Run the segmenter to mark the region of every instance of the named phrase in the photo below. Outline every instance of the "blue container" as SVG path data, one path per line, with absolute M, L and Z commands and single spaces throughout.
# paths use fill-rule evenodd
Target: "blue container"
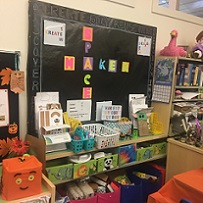
M 143 165 L 139 165 L 135 167 L 128 172 L 129 179 L 133 182 L 137 182 L 137 178 L 139 178 L 142 183 L 142 190 L 143 200 L 144 202 L 147 201 L 148 195 L 153 193 L 159 190 L 162 186 L 162 178 L 163 180 L 162 174 L 159 170 L 150 165 L 145 164 Z M 155 181 L 153 181 L 145 179 L 140 178 L 136 176 L 134 172 L 140 172 L 152 175 L 157 177 L 157 180 Z
M 143 203 L 142 188 L 142 183 L 140 179 L 138 178 L 134 178 L 134 185 L 121 185 L 121 199 L 120 203 Z

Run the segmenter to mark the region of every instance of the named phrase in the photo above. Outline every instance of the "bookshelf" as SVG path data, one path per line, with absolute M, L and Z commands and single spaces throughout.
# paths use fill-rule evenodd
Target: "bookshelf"
M 154 111 L 158 113 L 159 119 L 163 122 L 164 126 L 164 134 L 171 136 L 175 135 L 173 131 L 172 121 L 174 116 L 174 107 L 181 102 L 184 107 L 186 101 L 188 106 L 188 104 L 194 104 L 203 102 L 203 94 L 200 93 L 203 92 L 203 85 L 202 87 L 203 79 L 203 61 L 196 59 L 189 58 L 183 57 L 165 57 L 161 56 L 156 58 L 155 62 L 154 77 L 154 85 L 155 87 L 157 77 L 157 73 L 161 70 L 163 74 L 168 70 L 166 66 L 170 63 L 170 69 L 172 70 L 170 74 L 164 81 L 160 81 L 170 87 L 170 91 L 168 94 L 169 98 L 167 102 L 158 101 L 152 99 L 152 106 L 154 107 Z M 166 84 L 165 80 L 169 82 L 167 83 L 168 84 Z

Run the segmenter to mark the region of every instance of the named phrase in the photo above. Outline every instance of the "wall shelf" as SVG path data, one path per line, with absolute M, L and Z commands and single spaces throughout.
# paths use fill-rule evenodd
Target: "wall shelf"
M 115 148 L 121 146 L 137 143 L 145 142 L 159 139 L 166 138 L 168 137 L 165 135 L 150 135 L 148 136 L 139 137 L 136 139 L 129 140 L 123 141 L 119 141 L 119 143 L 117 143 L 117 145 L 107 148 L 104 149 L 106 149 Z M 63 150 L 64 151 L 60 151 L 48 153 L 46 155 L 46 161 L 49 161 L 55 159 L 62 158 L 70 156 L 75 155 L 75 153 L 71 151 Z M 76 154 L 81 154 L 91 152 L 98 151 L 102 149 L 93 148 L 95 149 L 87 151 L 83 150 L 82 152 Z

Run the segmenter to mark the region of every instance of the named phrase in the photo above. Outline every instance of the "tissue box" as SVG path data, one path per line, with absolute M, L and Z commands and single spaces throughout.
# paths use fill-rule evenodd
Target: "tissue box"
M 38 160 L 35 156 L 31 155 L 32 156 L 17 157 L 8 159 L 4 159 L 2 162 L 2 199 L 7 200 L 13 200 L 30 196 L 38 194 L 42 192 L 41 180 L 42 178 L 42 163 L 38 161 Z

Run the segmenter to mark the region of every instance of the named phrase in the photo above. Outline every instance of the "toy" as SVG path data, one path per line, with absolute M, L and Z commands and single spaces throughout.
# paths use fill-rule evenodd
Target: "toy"
M 74 132 L 78 126 L 82 126 L 82 125 L 81 121 L 78 120 L 72 117 L 69 117 L 67 112 L 65 112 L 63 113 L 64 123 L 70 125 L 71 129 L 70 130 L 70 134 Z
M 165 56 L 179 56 L 184 57 L 188 54 L 187 53 L 183 48 L 184 47 L 180 47 L 176 46 L 176 42 L 178 35 L 178 34 L 177 30 L 172 30 L 170 34 L 171 35 L 171 39 L 167 47 L 166 45 L 163 50 L 162 48 L 161 52 L 160 50 L 160 55 Z
M 196 38 L 196 42 L 197 42 L 193 48 L 192 49 L 192 55 L 191 53 L 192 58 L 201 59 L 203 60 L 203 31 L 201 31 Z
M 114 168 L 113 163 L 113 157 L 107 157 L 109 158 L 104 158 L 104 166 L 103 171 L 108 170 Z

